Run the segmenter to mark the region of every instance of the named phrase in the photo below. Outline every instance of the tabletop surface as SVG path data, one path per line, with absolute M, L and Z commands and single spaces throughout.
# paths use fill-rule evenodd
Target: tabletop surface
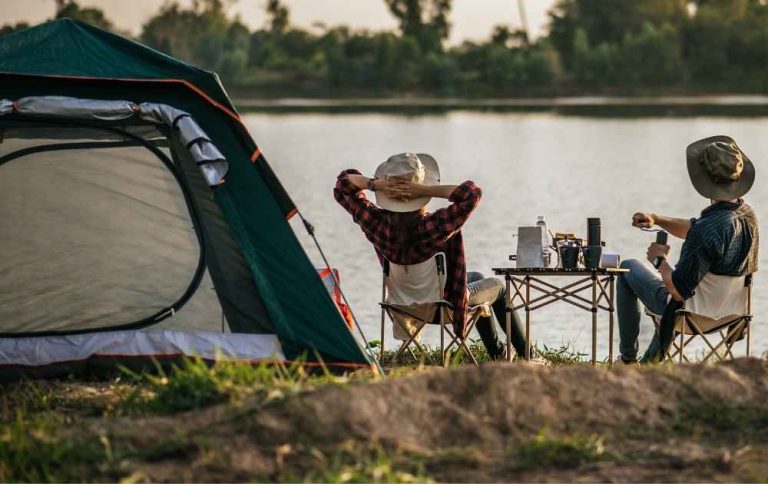
M 630 269 L 614 268 L 599 268 L 595 269 L 579 268 L 574 269 L 552 268 L 522 268 L 507 267 L 503 268 L 494 268 L 492 269 L 496 275 L 531 275 L 544 276 L 548 275 L 555 276 L 565 276 L 590 275 L 594 274 L 599 275 L 616 275 L 630 272 Z

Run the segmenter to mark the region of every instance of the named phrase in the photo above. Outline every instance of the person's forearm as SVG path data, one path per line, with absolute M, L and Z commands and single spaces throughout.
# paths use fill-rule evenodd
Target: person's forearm
M 421 187 L 422 196 L 427 196 L 436 198 L 440 198 L 449 199 L 451 195 L 459 185 L 445 185 L 427 186 L 425 185 Z
M 657 225 L 672 235 L 681 239 L 685 239 L 691 227 L 691 221 L 687 219 L 668 217 L 661 215 L 655 214 L 653 215 L 656 226 Z
M 659 267 L 659 271 L 662 277 L 663 281 L 665 285 L 669 291 L 673 299 L 680 302 L 684 300 L 675 286 L 672 277 L 672 268 L 669 264 L 665 258 Z
M 362 175 L 350 174 L 346 177 L 352 185 L 361 190 L 366 189 L 368 184 L 369 178 Z

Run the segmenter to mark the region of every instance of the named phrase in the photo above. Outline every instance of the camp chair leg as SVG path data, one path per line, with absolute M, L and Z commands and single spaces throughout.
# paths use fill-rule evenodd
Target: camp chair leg
M 407 348 L 407 349 L 410 354 L 414 360 L 418 360 L 419 359 L 415 352 L 413 350 L 409 345 Z
M 440 337 L 441 352 L 442 362 L 442 366 L 445 367 L 447 366 L 447 358 L 445 346 L 445 341 L 446 321 L 445 315 L 444 308 L 439 308 L 440 314 L 440 328 L 441 326 Z
M 688 344 L 695 339 L 696 335 L 690 335 L 683 343 L 680 347 L 679 343 L 675 343 L 675 345 L 679 350 L 682 356 L 683 361 L 687 363 L 691 362 L 689 358 L 685 355 L 685 350 L 684 352 L 685 346 L 686 348 Z
M 728 333 L 724 337 L 722 331 L 720 331 L 721 337 L 726 343 L 726 349 L 727 355 L 732 359 L 736 359 L 732 351 L 733 346 L 738 342 L 740 335 L 744 333 L 744 331 L 748 331 L 749 325 L 749 320 L 745 318 L 736 324 L 729 329 Z
M 731 346 L 736 342 L 735 338 L 730 337 L 721 330 L 717 333 L 719 333 L 721 340 L 725 342 L 725 355 L 731 359 L 735 359 L 733 354 L 731 350 Z
M 415 360 L 418 360 L 419 358 L 411 347 L 411 344 L 415 344 L 419 352 L 422 356 L 425 354 L 425 350 L 423 348 L 418 342 L 412 338 L 403 342 L 398 349 L 393 359 L 395 361 L 399 361 L 400 357 L 402 356 L 403 352 L 407 350 Z
M 746 331 L 746 356 L 749 357 L 750 355 L 750 346 L 751 324 L 751 318 L 747 318 Z
M 710 353 L 706 355 L 702 362 L 706 362 L 714 355 L 719 361 L 723 361 L 723 359 L 719 354 L 718 350 L 726 341 L 721 341 L 718 345 L 714 346 L 709 341 L 706 336 L 694 322 L 692 326 L 698 335 L 701 336 L 704 341 L 710 349 Z
M 390 314 L 390 318 L 397 323 L 405 333 L 410 335 L 408 340 L 402 343 L 400 347 L 395 355 L 394 360 L 397 361 L 405 349 L 410 347 L 411 344 L 415 344 L 418 349 L 422 355 L 425 355 L 426 353 L 424 349 L 419 343 L 416 339 L 418 337 L 425 326 L 425 324 L 421 324 L 418 329 L 411 334 L 409 330 L 402 325 L 399 321 Z M 410 349 L 412 355 L 413 355 L 416 360 L 416 357 Z
M 448 345 L 446 349 L 446 354 L 449 353 L 453 346 L 458 346 L 457 351 L 461 350 L 463 349 L 467 354 L 470 360 L 477 366 L 480 366 L 476 358 L 469 347 L 466 342 L 467 338 L 461 338 L 451 331 L 447 330 L 448 333 L 451 338 L 451 341 Z M 468 327 L 466 332 L 468 335 L 473 325 Z
M 734 326 L 729 331 L 730 336 L 726 335 L 724 338 L 722 331 L 718 331 L 721 336 L 721 340 L 714 348 L 712 345 L 703 333 L 697 326 L 696 331 L 701 335 L 705 342 L 710 347 L 711 351 L 704 359 L 703 362 L 707 361 L 714 355 L 720 362 L 727 360 L 729 356 L 732 360 L 734 357 L 732 350 L 732 346 L 736 343 L 738 334 L 742 331 L 746 323 L 746 320 L 742 320 Z M 721 357 L 719 350 L 721 347 L 725 347 L 725 353 Z

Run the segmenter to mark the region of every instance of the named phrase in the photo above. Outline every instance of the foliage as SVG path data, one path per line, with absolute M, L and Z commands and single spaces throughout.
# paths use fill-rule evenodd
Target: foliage
M 396 349 L 385 350 L 381 359 L 381 363 L 384 367 L 407 366 L 438 365 L 442 364 L 440 348 L 422 344 L 425 352 L 421 352 L 412 344 L 413 355 L 406 350 L 395 360 Z M 551 348 L 546 345 L 534 345 L 532 349 L 533 359 L 554 367 L 574 365 L 585 362 L 586 354 L 577 351 L 567 345 L 556 348 Z M 480 340 L 470 340 L 467 345 L 479 364 L 491 362 L 485 347 Z M 454 347 L 448 357 L 448 366 L 453 366 L 471 364 L 471 360 L 463 349 L 458 350 Z M 378 348 L 380 353 L 381 343 L 377 339 L 369 342 L 371 348 Z
M 219 72 L 225 78 L 236 79 L 246 74 L 250 32 L 239 20 L 230 21 L 226 15 L 223 3 L 219 0 L 197 0 L 191 9 L 185 9 L 175 2 L 165 4 L 157 15 L 144 25 L 141 40 L 152 47 L 196 65 Z
M 438 96 L 509 96 L 587 92 L 701 91 L 768 92 L 768 2 L 757 0 L 559 0 L 551 10 L 547 33 L 531 43 L 524 31 L 502 25 L 495 26 L 486 41 L 449 46 L 451 0 L 382 0 L 399 25 L 399 32 L 356 31 L 344 26 L 328 27 L 321 25 L 305 30 L 291 25 L 290 11 L 282 0 L 263 1 L 268 20 L 262 29 L 251 32 L 239 19 L 227 16 L 227 8 L 233 0 L 196 0 L 190 3 L 170 0 L 144 25 L 139 39 L 152 47 L 200 67 L 218 72 L 227 84 L 242 92 L 263 97 L 282 95 L 339 96 L 362 94 L 387 95 L 414 93 Z M 113 31 L 115 27 L 99 7 L 82 7 L 73 0 L 58 0 L 57 17 L 73 17 Z M 15 32 L 27 24 L 0 26 L 0 34 Z
M 304 369 L 303 362 L 299 361 L 287 366 L 279 362 L 254 365 L 221 359 L 210 365 L 200 358 L 183 359 L 180 365 L 174 365 L 168 373 L 158 366 L 158 374 L 148 373 L 136 374 L 126 369 L 125 373 L 131 378 L 135 385 L 125 396 L 122 402 L 122 411 L 126 413 L 149 413 L 168 414 L 200 408 L 213 404 L 229 401 L 236 401 L 245 397 L 258 394 L 264 402 L 283 397 L 287 393 L 309 388 L 318 383 L 343 383 L 345 379 L 333 377 L 325 373 L 321 375 L 311 375 Z
M 602 438 L 595 435 L 585 436 L 576 434 L 563 437 L 554 437 L 542 431 L 533 439 L 517 447 L 514 452 L 518 470 L 577 468 L 581 465 L 607 458 Z
M 441 50 L 442 42 L 448 37 L 450 30 L 448 16 L 451 6 L 452 0 L 384 0 L 391 13 L 398 20 L 403 37 L 414 38 L 425 53 Z
M 3 35 L 12 33 L 29 28 L 31 26 L 25 22 L 20 22 L 15 24 L 7 24 L 0 27 L 0 35 Z
M 303 481 L 308 482 L 326 482 L 333 483 L 356 482 L 373 482 L 402 483 L 431 482 L 424 473 L 423 465 L 416 459 L 410 459 L 416 462 L 396 463 L 393 458 L 393 452 L 373 443 L 367 447 L 348 442 L 328 454 L 315 449 L 314 456 L 317 461 L 318 470 L 309 473 Z M 287 476 L 286 482 L 298 480 Z
M 13 420 L 0 422 L 0 482 L 53 482 L 65 480 L 83 480 L 84 476 L 80 475 L 80 468 L 88 463 L 108 460 L 103 446 L 97 438 L 73 439 L 60 438 L 66 421 L 63 417 L 54 413 L 47 413 L 39 415 L 28 415 L 24 407 L 19 407 Z
M 67 1 L 63 0 L 58 0 L 56 18 L 70 18 L 82 21 L 103 29 L 110 30 L 114 30 L 114 26 L 101 9 L 97 8 L 82 7 L 72 0 Z

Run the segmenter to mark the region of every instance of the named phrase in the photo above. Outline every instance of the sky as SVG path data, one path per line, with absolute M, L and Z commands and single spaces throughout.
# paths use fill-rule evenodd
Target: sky
M 354 28 L 375 30 L 394 29 L 396 24 L 382 0 L 283 0 L 290 10 L 293 25 L 304 28 L 310 28 L 319 22 L 329 26 L 344 24 Z M 465 40 L 483 40 L 488 38 L 493 27 L 500 24 L 516 28 L 521 25 L 516 0 L 454 0 L 451 18 L 453 26 L 450 43 L 457 44 Z M 104 10 L 109 18 L 119 29 L 135 34 L 140 32 L 142 26 L 167 0 L 78 0 L 79 5 L 99 7 Z M 32 24 L 41 22 L 52 17 L 55 12 L 55 0 L 0 0 L 0 24 L 13 23 L 24 21 Z M 237 15 L 247 25 L 253 29 L 262 27 L 265 23 L 264 6 L 267 0 L 231 0 L 230 15 Z M 532 36 L 537 36 L 542 32 L 547 20 L 547 11 L 556 0 L 525 0 L 525 7 Z M 178 0 L 182 4 L 190 4 L 192 0 Z

